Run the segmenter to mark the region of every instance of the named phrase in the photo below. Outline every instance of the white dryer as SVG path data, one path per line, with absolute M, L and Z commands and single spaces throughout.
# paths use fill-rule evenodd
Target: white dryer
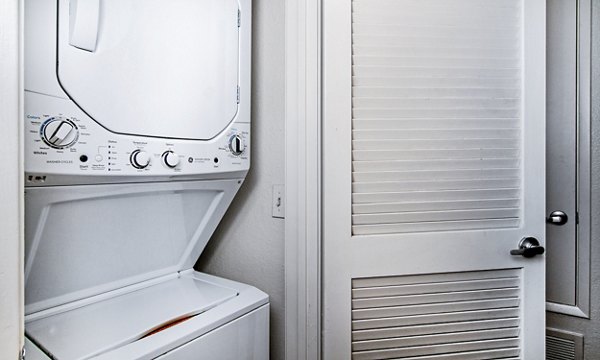
M 25 300 L 27 348 L 30 358 L 75 359 L 268 359 L 268 296 L 254 287 L 194 271 L 194 265 L 245 178 L 250 162 L 250 76 L 251 0 L 25 0 L 25 218 L 26 222 L 25 261 Z

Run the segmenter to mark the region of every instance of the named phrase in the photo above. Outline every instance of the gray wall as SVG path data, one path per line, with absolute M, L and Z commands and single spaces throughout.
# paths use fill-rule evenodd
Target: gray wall
M 251 168 L 249 175 L 206 249 L 196 265 L 198 270 L 255 286 L 270 295 L 271 306 L 271 359 L 284 359 L 284 220 L 271 217 L 272 184 L 284 184 L 284 19 L 284 0 L 254 0 L 253 7 L 252 125 Z
M 592 26 L 593 30 L 592 39 L 592 145 L 592 189 L 591 256 L 592 262 L 591 275 L 591 319 L 581 319 L 548 312 L 547 321 L 548 326 L 584 334 L 585 354 L 585 360 L 595 360 L 600 359 L 600 0 L 592 0 L 593 6 Z

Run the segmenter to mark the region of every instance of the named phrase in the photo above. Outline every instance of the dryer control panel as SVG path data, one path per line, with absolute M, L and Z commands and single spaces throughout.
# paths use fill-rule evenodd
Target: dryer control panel
M 195 175 L 245 171 L 249 169 L 250 137 L 250 123 L 234 122 L 218 136 L 210 140 L 186 140 L 116 134 L 102 127 L 91 119 L 69 100 L 34 93 L 26 92 L 25 127 L 25 171 L 30 174 L 82 176 L 162 176 Z

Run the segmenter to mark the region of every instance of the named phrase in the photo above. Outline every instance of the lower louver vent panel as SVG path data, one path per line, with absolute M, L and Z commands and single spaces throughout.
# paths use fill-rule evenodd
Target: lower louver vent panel
M 546 360 L 584 360 L 583 349 L 583 335 L 549 328 L 546 334 Z
M 520 270 L 504 270 L 367 278 L 352 279 L 352 360 L 394 359 L 434 360 L 504 359 L 520 359 L 520 343 L 521 321 L 520 316 L 521 296 L 521 285 Z

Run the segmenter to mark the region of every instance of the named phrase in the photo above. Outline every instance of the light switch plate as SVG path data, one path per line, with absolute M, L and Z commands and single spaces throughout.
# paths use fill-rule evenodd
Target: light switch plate
M 277 218 L 285 218 L 285 197 L 284 199 L 285 192 L 284 185 L 278 184 L 280 185 L 273 185 L 272 206 L 272 217 Z

